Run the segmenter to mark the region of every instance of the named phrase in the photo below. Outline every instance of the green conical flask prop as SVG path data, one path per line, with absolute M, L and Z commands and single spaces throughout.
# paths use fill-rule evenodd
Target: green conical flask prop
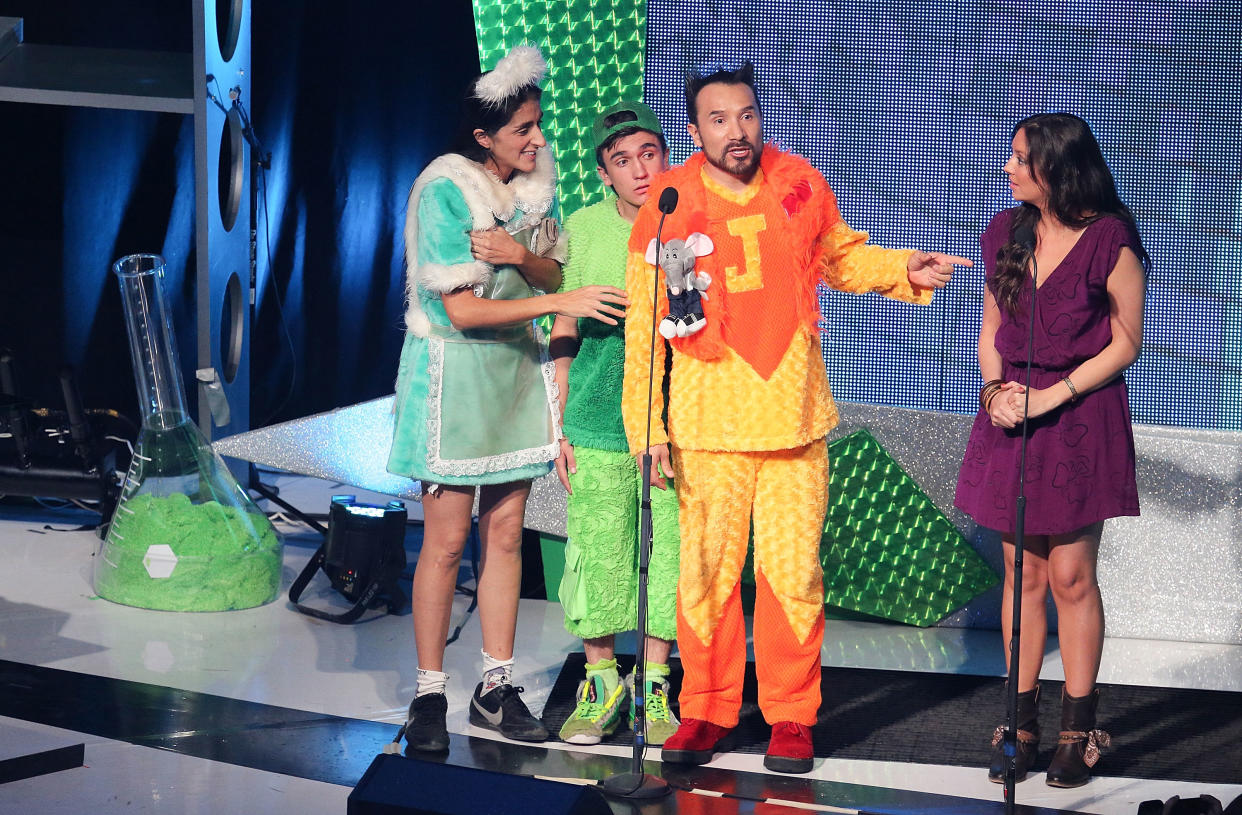
M 172 325 L 163 292 L 164 259 L 157 255 L 132 255 L 121 258 L 113 266 L 121 291 L 142 418 L 141 430 L 120 499 L 95 566 L 95 590 L 102 598 L 135 607 L 180 611 L 215 611 L 255 607 L 275 599 L 280 585 L 282 542 L 265 515 L 255 506 L 185 410 L 184 391 Z

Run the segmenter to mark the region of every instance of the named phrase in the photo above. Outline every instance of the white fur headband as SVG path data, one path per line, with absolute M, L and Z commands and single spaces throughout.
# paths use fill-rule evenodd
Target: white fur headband
M 538 48 L 527 45 L 513 47 L 507 55 L 500 59 L 492 70 L 478 79 L 475 85 L 474 95 L 487 104 L 493 106 L 502 105 L 508 98 L 527 85 L 539 83 L 547 73 L 547 65 Z

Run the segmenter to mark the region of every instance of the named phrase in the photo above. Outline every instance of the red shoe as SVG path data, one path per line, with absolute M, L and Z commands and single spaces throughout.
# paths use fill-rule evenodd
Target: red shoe
M 724 727 L 707 721 L 687 718 L 683 720 L 675 733 L 665 741 L 662 750 L 662 761 L 673 763 L 701 765 L 709 762 L 719 742 L 731 732 L 732 728 Z
M 772 727 L 772 734 L 764 761 L 765 768 L 773 771 L 788 773 L 806 773 L 812 769 L 814 756 L 811 729 L 805 725 L 787 721 L 775 723 Z

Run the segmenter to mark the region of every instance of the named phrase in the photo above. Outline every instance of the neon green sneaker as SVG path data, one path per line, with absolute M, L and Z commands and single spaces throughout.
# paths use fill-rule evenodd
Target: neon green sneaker
M 577 703 L 574 711 L 561 728 L 559 734 L 560 739 L 568 743 L 584 745 L 598 744 L 604 736 L 609 735 L 615 731 L 620 720 L 620 712 L 628 694 L 627 686 L 621 682 L 609 695 L 602 676 L 596 675 L 580 682 L 577 693 Z
M 669 683 L 664 679 L 645 678 L 646 693 L 644 698 L 646 722 L 646 743 L 651 746 L 660 746 L 677 731 L 680 723 L 670 707 L 669 690 Z M 626 687 L 632 699 L 634 678 L 632 673 L 625 678 Z M 631 704 L 629 721 L 632 730 L 634 715 L 634 706 Z

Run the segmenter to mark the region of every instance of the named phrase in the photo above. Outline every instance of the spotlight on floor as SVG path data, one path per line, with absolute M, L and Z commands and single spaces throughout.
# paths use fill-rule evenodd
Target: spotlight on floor
M 349 623 L 358 619 L 365 610 L 385 606 L 390 614 L 400 613 L 407 600 L 397 583 L 407 563 L 404 545 L 407 511 L 403 502 L 393 500 L 385 505 L 358 503 L 354 495 L 339 495 L 332 498 L 326 539 L 291 587 L 288 596 L 298 610 L 311 616 L 336 622 Z M 298 602 L 302 592 L 320 567 L 328 577 L 333 588 L 355 604 L 348 612 L 334 613 L 310 607 Z

